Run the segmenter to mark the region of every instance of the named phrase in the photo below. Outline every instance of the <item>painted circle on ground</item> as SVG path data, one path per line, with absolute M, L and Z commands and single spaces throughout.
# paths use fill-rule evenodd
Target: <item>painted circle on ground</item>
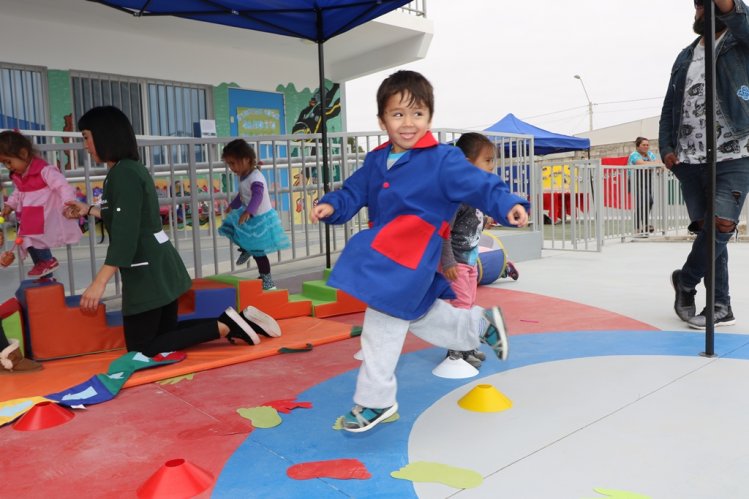
M 749 446 L 738 427 L 720 418 L 725 406 L 712 415 L 709 408 L 726 403 L 725 393 L 715 389 L 749 373 L 749 346 L 745 335 L 722 334 L 715 348 L 720 360 L 698 357 L 704 346 L 703 333 L 648 331 L 590 331 L 571 333 L 543 333 L 512 337 L 512 357 L 505 363 L 489 357 L 477 378 L 454 380 L 431 376 L 431 370 L 444 359 L 445 351 L 434 347 L 401 356 L 397 371 L 400 420 L 381 424 L 368 432 L 353 434 L 332 429 L 336 419 L 351 408 L 357 370 L 348 371 L 299 394 L 296 400 L 312 402 L 313 408 L 282 414 L 282 424 L 269 430 L 255 429 L 225 465 L 213 491 L 213 497 L 443 497 L 458 493 L 462 497 L 595 497 L 594 487 L 633 491 L 653 497 L 739 497 L 747 484 L 736 484 L 735 477 L 745 475 L 730 469 L 732 481 L 712 479 L 695 486 L 687 484 L 682 461 L 671 467 L 675 448 L 687 462 L 717 472 L 709 460 L 726 465 L 713 446 L 702 446 L 710 431 L 724 442 L 734 438 L 736 452 Z M 463 491 L 432 484 L 415 484 L 389 475 L 411 462 L 424 459 L 478 471 L 485 479 L 480 487 Z M 294 464 L 337 459 L 359 459 L 373 476 L 367 480 L 292 480 L 285 471 Z M 513 409 L 498 413 L 471 413 L 457 407 L 457 399 L 478 383 L 491 383 L 513 401 Z M 737 393 L 735 416 L 737 423 L 749 408 L 749 394 Z M 588 465 L 572 466 L 585 459 L 600 464 L 600 473 L 579 480 Z M 633 489 L 658 482 L 670 493 Z M 701 486 L 723 487 L 719 495 L 701 495 Z M 709 430 L 703 418 L 715 419 L 722 427 Z M 529 492 L 533 487 L 545 485 L 544 496 Z M 515 491 L 499 494 L 499 487 L 518 486 Z M 670 492 L 693 487 L 691 494 L 675 495 Z M 573 489 L 583 493 L 571 496 L 555 492 Z M 749 466 L 743 457 L 732 462 L 733 466 Z M 565 473 L 567 461 L 572 471 Z M 623 458 L 616 461 L 609 453 Z
M 719 385 L 749 376 L 749 364 L 746 360 L 664 356 L 603 356 L 548 362 L 502 372 L 483 378 L 480 383 L 494 386 L 511 400 L 514 406 L 504 412 L 486 413 L 467 411 L 458 406 L 457 400 L 479 383 L 453 390 L 421 414 L 414 424 L 409 440 L 409 462 L 430 461 L 473 470 L 485 477 L 482 486 L 461 492 L 458 497 L 481 498 L 511 497 L 516 498 L 596 498 L 595 488 L 623 490 L 653 498 L 742 497 L 749 479 L 742 485 L 733 480 L 721 480 L 726 470 L 747 462 L 746 450 L 749 446 L 745 417 L 749 412 L 749 395 L 731 388 L 719 389 Z M 456 492 L 454 488 L 434 483 L 415 483 L 415 493 L 420 498 L 445 498 Z M 733 392 L 730 411 L 725 410 L 726 394 Z

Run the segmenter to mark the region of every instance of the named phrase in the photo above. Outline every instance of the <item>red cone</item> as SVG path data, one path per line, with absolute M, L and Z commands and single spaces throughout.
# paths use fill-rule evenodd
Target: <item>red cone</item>
M 29 431 L 46 429 L 61 425 L 71 420 L 75 415 L 72 411 L 53 402 L 45 401 L 35 405 L 13 425 L 13 429 L 21 431 Z
M 179 498 L 189 498 L 199 494 L 211 486 L 214 481 L 213 475 L 205 470 L 181 458 L 168 461 L 137 489 L 137 494 L 140 499 Z

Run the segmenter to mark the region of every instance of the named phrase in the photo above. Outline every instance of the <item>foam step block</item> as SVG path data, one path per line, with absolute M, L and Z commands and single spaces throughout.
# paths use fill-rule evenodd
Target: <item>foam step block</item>
M 219 317 L 228 306 L 236 306 L 237 300 L 237 290 L 233 285 L 214 280 L 199 278 L 192 281 L 191 288 L 178 299 L 178 313 L 180 321 L 194 319 L 209 319 Z
M 301 294 L 315 300 L 328 302 L 337 300 L 337 289 L 328 286 L 324 280 L 315 280 L 313 281 L 307 281 L 302 284 L 302 290 Z
M 30 358 L 33 358 L 33 353 L 31 350 L 31 343 L 28 337 L 28 326 L 29 322 L 27 310 L 28 310 L 28 306 L 25 295 L 25 289 L 32 287 L 38 287 L 58 284 L 55 279 L 42 279 L 30 279 L 22 280 L 18 288 L 15 293 L 15 297 L 20 304 L 24 327 L 25 349 L 25 355 Z
M 365 303 L 338 289 L 327 285 L 327 280 L 332 269 L 325 269 L 323 273 L 323 279 L 319 280 L 307 281 L 302 284 L 302 293 L 298 295 L 293 295 L 293 299 L 300 299 L 307 298 L 311 300 L 313 304 L 313 316 L 322 318 L 361 312 L 367 308 Z
M 366 311 L 366 303 L 365 303 L 350 295 L 340 290 L 337 290 L 337 299 L 333 302 L 316 305 L 313 310 L 314 317 L 322 318 L 361 312 Z
M 124 348 L 124 338 L 121 326 L 108 326 L 106 318 L 106 308 L 102 303 L 93 314 L 83 313 L 77 305 L 80 297 L 65 298 L 63 285 L 57 283 L 38 286 L 25 286 L 22 293 L 27 317 L 27 326 L 30 349 L 34 359 L 41 360 L 68 357 Z
M 270 315 L 276 320 L 297 317 L 308 316 L 312 314 L 312 302 L 306 299 L 298 300 L 290 300 L 288 290 L 281 290 L 263 291 L 262 286 L 262 281 L 258 279 L 241 279 L 232 275 L 219 275 L 210 277 L 207 279 L 230 284 L 236 287 L 237 295 L 237 309 L 241 310 L 251 305 Z

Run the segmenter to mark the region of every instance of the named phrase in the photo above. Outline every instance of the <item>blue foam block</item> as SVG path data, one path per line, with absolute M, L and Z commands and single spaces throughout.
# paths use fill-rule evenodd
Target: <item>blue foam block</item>
M 191 313 L 179 315 L 179 321 L 195 319 L 210 319 L 217 318 L 225 311 L 227 307 L 234 306 L 237 304 L 236 287 L 226 287 L 224 288 L 198 289 L 191 290 L 194 292 L 195 310 Z

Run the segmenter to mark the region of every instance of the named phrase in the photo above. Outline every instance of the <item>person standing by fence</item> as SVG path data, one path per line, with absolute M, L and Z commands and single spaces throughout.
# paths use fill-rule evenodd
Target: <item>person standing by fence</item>
M 743 0 L 714 0 L 716 8 L 715 33 L 717 111 L 716 116 L 715 172 L 716 184 L 714 200 L 706 196 L 711 178 L 707 157 L 705 117 L 705 57 L 704 34 L 707 29 L 704 14 L 704 0 L 694 0 L 695 20 L 693 29 L 700 36 L 679 54 L 673 66 L 660 120 L 659 133 L 659 148 L 665 167 L 670 169 L 680 182 L 690 220 L 689 230 L 697 235 L 683 268 L 672 271 L 671 281 L 675 291 L 674 309 L 679 318 L 695 329 L 705 329 L 707 320 L 705 311 L 695 316 L 695 301 L 696 287 L 705 276 L 708 268 L 709 237 L 705 229 L 708 203 L 714 202 L 716 223 L 715 246 L 715 291 L 714 318 L 715 326 L 733 325 L 735 320 L 730 303 L 727 243 L 736 232 L 738 220 L 749 188 L 749 60 L 749 11 Z
M 649 150 L 650 144 L 648 139 L 644 137 L 638 137 L 635 141 L 636 150 L 631 153 L 627 161 L 628 166 L 640 166 L 640 168 L 634 169 L 630 178 L 630 191 L 634 197 L 635 211 L 635 235 L 639 237 L 648 237 L 650 233 L 654 232 L 654 227 L 650 223 L 650 211 L 653 205 L 653 170 L 647 167 L 652 163 L 657 162 L 657 158 L 654 153 Z

